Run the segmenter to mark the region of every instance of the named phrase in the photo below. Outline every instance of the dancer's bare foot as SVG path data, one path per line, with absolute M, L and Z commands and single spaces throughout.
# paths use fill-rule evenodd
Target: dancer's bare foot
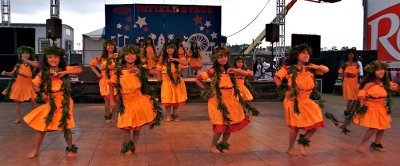
M 357 152 L 362 153 L 364 153 L 366 149 L 365 145 L 360 145 L 357 150 Z
M 72 152 L 68 152 L 67 155 L 68 158 L 72 158 L 76 155 Z
M 17 118 L 19 119 L 17 119 L 12 123 L 15 124 L 20 124 L 21 123 L 21 119 Z
M 301 154 L 301 155 L 306 156 L 307 156 L 307 153 L 304 145 L 299 145 L 300 150 Z
M 214 146 L 213 145 L 210 149 L 211 152 L 216 154 L 220 154 L 222 152 L 219 150 Z
M 228 149 L 224 149 L 223 148 L 222 153 L 227 154 L 231 153 L 230 152 Z
M 166 123 L 167 122 L 171 122 L 171 116 L 168 116 L 168 114 L 165 118 Z
M 288 155 L 292 157 L 293 157 L 297 156 L 296 151 L 293 149 L 289 149 L 287 152 Z
M 133 155 L 135 153 L 133 153 L 129 150 L 123 154 L 128 155 Z
M 36 157 L 37 157 L 38 153 L 39 152 L 34 151 L 28 154 L 27 155 L 28 158 L 32 159 Z

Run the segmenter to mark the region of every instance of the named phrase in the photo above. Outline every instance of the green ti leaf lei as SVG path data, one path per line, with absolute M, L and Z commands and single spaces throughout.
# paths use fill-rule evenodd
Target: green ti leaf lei
M 387 114 L 391 114 L 392 110 L 391 108 L 392 98 L 391 100 L 392 94 L 389 88 L 390 86 L 390 82 L 389 80 L 385 80 L 384 82 L 383 80 L 384 89 L 386 90 L 387 94 L 385 101 L 386 104 Z
M 66 138 L 68 138 L 68 119 L 70 119 L 69 109 L 70 109 L 71 87 L 70 79 L 69 75 L 66 75 L 60 79 L 62 80 L 61 90 L 63 94 L 62 107 L 62 116 L 59 122 L 59 123 L 58 127 L 63 129 L 65 139 Z M 52 91 L 52 79 L 50 75 L 50 70 L 48 69 L 42 73 L 42 81 L 40 85 L 40 89 L 39 94 L 44 93 L 48 95 L 50 107 L 50 111 L 46 117 L 45 119 L 46 125 L 49 125 L 52 121 L 54 114 L 57 109 L 56 103 L 55 102 L 55 98 Z M 64 71 L 62 68 L 60 71 Z
M 163 119 L 162 108 L 160 104 L 156 98 L 156 93 L 153 87 L 149 85 L 148 78 L 148 69 L 144 68 L 145 67 L 138 65 L 140 66 L 136 66 L 139 68 L 140 72 L 138 76 L 141 82 L 141 90 L 142 94 L 144 94 L 149 95 L 153 105 L 153 108 L 156 114 L 156 116 L 154 120 L 150 125 L 150 129 L 154 128 L 156 126 L 160 126 L 162 119 Z M 118 67 L 117 68 L 117 79 L 115 87 L 117 92 L 117 95 L 119 100 L 117 106 L 117 111 L 120 115 L 124 114 L 124 108 L 125 108 L 123 103 L 122 92 L 121 93 L 122 87 L 120 83 L 120 78 L 122 74 L 122 68 L 126 67 L 124 66 L 120 66 Z
M 175 68 L 178 75 L 177 76 L 176 81 L 174 78 L 173 74 L 171 70 L 171 64 L 170 62 L 166 62 L 167 73 L 171 81 L 174 85 L 176 85 L 180 84 L 182 75 L 183 75 L 177 63 L 174 63 Z
M 293 89 L 290 95 L 293 99 L 294 97 L 294 111 L 296 114 L 300 114 L 300 110 L 298 108 L 298 101 L 297 97 L 299 92 L 298 91 L 296 80 L 298 72 L 296 65 L 291 65 L 289 66 L 288 67 L 289 73 L 291 73 L 292 74 L 291 79 L 291 88 Z M 314 76 L 313 77 L 314 83 L 315 85 L 310 96 L 312 99 L 320 101 L 318 103 L 320 107 L 323 107 L 324 101 L 322 100 L 320 92 L 318 90 L 318 83 L 317 85 L 315 74 L 316 76 L 316 70 L 310 70 L 310 72 L 312 72 Z
M 11 80 L 7 86 L 6 88 L 6 92 L 7 92 L 5 96 L 6 99 L 9 99 L 10 94 L 12 86 L 16 79 L 19 73 L 19 71 L 21 63 L 17 63 L 16 68 L 12 76 Z M 36 74 L 35 70 L 34 70 L 33 66 L 30 65 L 29 64 L 32 75 L 32 78 L 35 78 Z
M 245 87 L 249 90 L 252 95 L 252 96 L 256 96 L 257 94 L 254 90 L 247 77 L 244 78 L 244 83 Z M 248 69 L 244 67 L 240 68 L 243 70 L 247 70 Z
M 109 66 L 112 64 L 112 61 L 115 61 L 114 58 L 107 57 L 106 59 L 105 57 L 106 61 L 106 66 L 105 70 L 107 79 L 110 79 L 111 78 Z
M 215 91 L 218 105 L 217 106 L 217 107 L 222 113 L 223 118 L 225 122 L 229 125 L 230 125 L 231 120 L 228 116 L 229 113 L 225 104 L 222 100 L 222 95 L 220 87 L 219 89 L 221 75 L 221 71 L 216 69 L 215 72 L 213 81 L 211 84 L 211 86 L 215 87 Z M 245 113 L 246 111 L 250 112 L 253 116 L 257 116 L 261 113 L 259 111 L 246 102 L 240 94 L 240 91 L 237 84 L 236 79 L 234 74 L 230 74 L 230 79 L 232 83 L 234 86 L 234 92 L 235 96 L 239 98 L 239 102 L 242 106 Z M 211 90 L 205 90 L 208 92 Z M 206 88 L 208 88 L 207 85 Z
M 216 68 L 214 78 L 214 83 L 211 84 L 214 85 L 217 99 L 217 103 L 218 103 L 217 107 L 222 113 L 223 119 L 229 126 L 231 121 L 231 120 L 228 116 L 229 113 L 225 104 L 222 100 L 222 93 L 221 93 L 219 85 L 220 85 L 221 72 L 218 68 L 217 70 Z
M 250 113 L 254 116 L 258 116 L 260 113 L 256 108 L 252 107 L 249 103 L 245 101 L 240 93 L 240 91 L 238 87 L 236 79 L 234 74 L 230 74 L 230 78 L 234 86 L 234 92 L 235 96 L 239 98 L 239 101 L 243 108 L 246 114 L 246 111 Z

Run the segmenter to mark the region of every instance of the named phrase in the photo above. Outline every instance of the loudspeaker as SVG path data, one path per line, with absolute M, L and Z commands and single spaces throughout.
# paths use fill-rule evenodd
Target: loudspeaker
M 277 24 L 266 24 L 265 35 L 265 37 L 266 41 L 274 43 L 272 42 L 279 42 L 279 25 Z
M 47 38 L 55 39 L 56 38 L 61 38 L 62 36 L 62 20 L 57 18 L 46 19 L 46 34 Z
M 13 28 L 7 27 L 1 27 L 0 30 L 0 55 L 11 55 L 16 54 L 16 50 L 18 47 L 23 45 L 28 46 L 35 48 L 35 29 L 33 28 L 19 28 L 11 27 Z
M 16 43 L 17 49 L 20 46 L 24 45 L 25 46 L 29 46 L 33 48 L 35 48 L 35 29 L 33 28 L 18 28 L 16 29 L 17 35 L 17 39 Z
M 15 39 L 16 41 L 15 35 L 15 31 L 14 33 L 15 28 L 13 28 L 1 27 L 0 30 L 0 54 L 15 54 L 16 47 L 15 46 Z
M 321 39 L 320 35 L 316 35 L 298 34 L 292 34 L 292 38 L 291 47 L 295 47 L 297 45 L 305 43 L 306 44 L 312 49 L 312 53 L 309 57 L 313 59 L 320 58 L 320 47 Z

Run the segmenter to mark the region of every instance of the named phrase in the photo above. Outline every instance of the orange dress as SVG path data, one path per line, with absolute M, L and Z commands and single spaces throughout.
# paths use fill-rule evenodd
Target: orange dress
M 176 85 L 172 83 L 167 73 L 167 69 L 166 65 L 162 64 L 158 64 L 157 66 L 157 70 L 161 72 L 162 76 L 161 95 L 161 101 L 164 106 L 177 106 L 185 104 L 185 103 L 187 99 L 187 95 L 186 86 L 184 81 L 182 77 L 178 76 L 178 75 L 177 71 L 174 64 L 171 64 L 171 70 L 172 74 L 174 77 L 174 79 L 177 79 L 177 77 L 179 77 L 180 81 L 180 83 Z M 184 65 L 178 65 L 181 69 L 185 67 Z
M 178 58 L 185 58 L 185 51 L 183 47 L 179 47 L 178 50 Z
M 192 57 L 193 52 L 191 51 L 188 53 L 190 57 L 189 63 L 189 67 L 190 65 L 191 70 L 200 70 L 202 68 L 202 64 L 200 60 L 200 52 L 199 53 L 198 57 L 199 55 L 199 57 L 196 58 Z
M 253 97 L 250 91 L 245 85 L 245 76 L 237 75 L 235 75 L 235 77 L 237 81 L 238 87 L 240 91 L 241 96 L 242 96 L 245 101 L 252 101 L 253 99 Z
M 63 130 L 62 128 L 58 127 L 62 116 L 62 112 L 63 108 L 62 101 L 64 98 L 62 90 L 62 82 L 61 78 L 57 77 L 51 77 L 52 85 L 51 89 L 54 96 L 54 100 L 57 108 L 55 111 L 51 122 L 47 126 L 45 120 L 47 116 L 51 109 L 49 100 L 46 103 L 34 109 L 26 115 L 25 115 L 23 119 L 27 124 L 29 126 L 38 131 L 52 131 Z M 75 127 L 74 117 L 73 112 L 73 106 L 74 104 L 72 98 L 70 98 L 69 109 L 69 113 L 70 117 L 67 120 L 67 128 L 70 129 Z M 41 80 L 42 82 L 40 75 L 38 75 L 32 81 L 35 86 L 40 86 Z M 65 69 L 69 70 L 74 67 L 69 66 Z
M 150 69 L 154 67 L 156 67 L 155 54 L 154 49 L 153 51 L 153 47 L 149 46 L 147 47 L 146 47 L 147 63 L 147 67 Z
M 36 98 L 36 94 L 33 88 L 32 79 L 32 74 L 30 66 L 26 66 L 22 64 L 20 65 L 19 66 L 19 71 L 16 79 L 11 87 L 9 98 L 10 99 L 21 102 L 29 100 L 32 100 Z
M 298 128 L 306 130 L 314 130 L 321 127 L 324 127 L 325 125 L 322 114 L 321 109 L 314 101 L 310 99 L 310 95 L 315 85 L 314 82 L 314 74 L 308 71 L 298 72 L 295 80 L 297 85 L 298 93 L 297 99 L 298 101 L 298 108 L 300 112 L 299 114 L 295 113 L 294 108 L 294 99 L 290 96 L 290 92 L 286 92 L 285 98 L 283 102 L 283 106 L 285 115 L 286 124 L 291 128 Z M 288 86 L 291 87 L 292 81 L 292 74 L 289 74 L 287 67 L 282 67 L 276 74 L 281 80 L 285 78 L 288 80 Z
M 357 94 L 358 96 L 359 86 L 358 78 L 359 70 L 358 65 L 350 65 L 345 68 L 345 71 L 343 71 L 342 66 L 339 70 L 339 73 L 343 74 L 344 73 L 350 73 L 343 76 L 343 81 L 342 86 L 343 92 L 343 96 L 345 100 L 356 100 L 358 99 Z
M 226 106 L 229 113 L 227 116 L 231 121 L 229 125 L 225 122 L 222 113 L 222 111 L 218 109 L 218 103 L 216 95 L 215 95 L 208 99 L 208 110 L 210 121 L 213 126 L 213 132 L 233 132 L 238 131 L 246 126 L 250 123 L 250 119 L 244 113 L 243 107 L 234 93 L 233 83 L 232 82 L 229 74 L 221 74 L 220 84 L 219 86 L 222 96 L 222 101 Z M 211 77 L 209 71 L 205 71 L 198 75 L 197 79 L 201 80 L 205 80 Z
M 102 75 L 99 81 L 100 94 L 104 97 L 108 97 L 110 92 L 109 91 L 109 85 L 108 87 L 109 79 L 107 78 L 106 69 L 106 63 L 107 63 L 106 59 L 100 58 L 102 57 L 97 57 L 90 62 L 90 66 L 98 66 L 96 65 L 100 64 L 101 73 Z M 115 75 L 115 71 L 116 65 L 114 60 L 112 60 L 112 61 L 108 68 L 109 68 L 110 78 L 114 76 Z M 116 91 L 113 91 L 114 95 L 116 95 Z
M 385 104 L 385 100 L 387 96 L 387 93 L 383 86 L 384 85 L 377 84 L 372 86 L 369 89 L 365 90 L 363 89 L 359 91 L 358 96 L 361 98 L 367 99 L 365 103 L 367 107 L 367 110 L 365 114 L 358 114 L 354 115 L 353 120 L 354 123 L 359 125 L 360 126 L 382 130 L 390 128 L 391 118 L 390 114 L 387 113 L 387 110 Z
M 141 85 L 140 78 L 136 74 L 130 73 L 126 68 L 121 71 L 120 81 L 122 98 L 124 109 L 124 114 L 118 114 L 118 118 L 117 127 L 123 129 L 127 129 L 140 130 L 140 127 L 146 124 L 153 122 L 156 116 L 156 112 L 154 110 L 152 101 L 148 95 L 143 95 L 141 92 Z M 109 81 L 110 85 L 115 85 L 117 80 L 117 76 L 115 74 Z

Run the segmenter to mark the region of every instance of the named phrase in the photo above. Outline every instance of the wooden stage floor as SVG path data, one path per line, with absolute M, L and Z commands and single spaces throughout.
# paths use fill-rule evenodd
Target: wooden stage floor
M 61 132 L 47 133 L 38 157 L 34 159 L 28 159 L 25 155 L 32 150 L 34 141 L 34 131 L 25 124 L 13 125 L 14 115 L 14 103 L 0 103 L 0 165 L 4 166 L 65 165 L 92 165 L 96 166 L 141 165 L 192 165 L 196 166 L 219 165 L 241 165 L 245 166 L 262 165 L 296 165 L 305 166 L 312 165 L 321 166 L 338 165 L 342 166 L 353 165 L 397 165 L 400 161 L 400 106 L 400 98 L 394 98 L 394 106 L 392 128 L 386 131 L 383 140 L 386 152 L 372 151 L 368 150 L 363 155 L 355 151 L 366 129 L 352 125 L 350 135 L 344 135 L 331 123 L 327 122 L 327 128 L 319 129 L 311 141 L 311 146 L 308 150 L 309 156 L 290 157 L 286 155 L 288 135 L 288 129 L 285 125 L 281 102 L 257 102 L 253 103 L 262 113 L 260 117 L 252 117 L 252 121 L 248 127 L 238 132 L 232 134 L 230 141 L 231 147 L 231 154 L 213 154 L 208 151 L 212 135 L 211 126 L 208 119 L 206 103 L 190 103 L 181 108 L 181 122 L 163 122 L 161 127 L 150 130 L 146 127 L 142 130 L 138 147 L 138 154 L 128 156 L 119 154 L 121 146 L 121 131 L 117 129 L 115 124 L 106 124 L 103 119 L 103 104 L 75 104 L 75 114 L 77 127 L 73 129 L 73 141 L 79 148 L 79 153 L 72 159 L 66 158 L 64 150 L 66 145 Z M 324 94 L 323 98 L 327 101 L 325 109 L 341 118 L 345 103 L 341 96 Z M 28 113 L 29 103 L 24 103 L 23 108 L 23 114 Z

